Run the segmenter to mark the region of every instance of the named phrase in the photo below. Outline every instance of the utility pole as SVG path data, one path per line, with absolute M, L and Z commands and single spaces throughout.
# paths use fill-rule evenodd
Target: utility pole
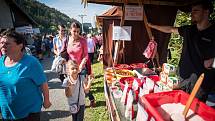
M 87 15 L 81 14 L 79 15 L 78 15 L 81 19 L 82 29 L 82 33 L 84 33 L 83 22 L 83 18 Z

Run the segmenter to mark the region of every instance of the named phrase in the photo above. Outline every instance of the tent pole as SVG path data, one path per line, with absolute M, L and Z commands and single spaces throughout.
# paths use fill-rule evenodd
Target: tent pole
M 146 28 L 150 41 L 151 40 L 154 38 L 150 27 L 148 27 L 148 20 L 145 12 L 144 5 L 143 3 L 143 16 L 144 24 Z M 156 62 L 158 67 L 160 67 L 159 60 L 159 55 L 157 51 L 156 53 L 156 57 L 155 55 Z M 154 62 L 153 57 L 151 60 L 153 64 L 154 68 L 156 68 Z
M 123 45 L 122 52 L 123 64 L 125 62 L 124 53 L 123 54 L 124 50 L 124 41 L 120 40 L 117 40 L 116 43 L 114 51 L 114 59 L 113 66 L 118 63 L 118 59 L 119 59 L 118 55 L 120 47 L 121 47 L 121 42 Z M 120 26 L 123 26 L 124 24 L 124 20 L 125 16 L 124 18 L 125 10 L 125 5 L 123 5 L 122 8 L 122 13 L 123 13 L 121 17 Z

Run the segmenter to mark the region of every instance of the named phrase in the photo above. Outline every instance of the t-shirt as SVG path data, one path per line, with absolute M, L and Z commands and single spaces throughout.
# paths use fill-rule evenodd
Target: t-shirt
M 69 56 L 69 59 L 74 60 L 78 63 L 79 66 L 83 58 L 88 58 L 87 42 L 86 41 L 84 38 L 80 38 L 80 41 L 79 42 L 69 43 L 68 44 L 67 48 L 67 52 Z
M 66 45 L 63 44 L 67 41 L 67 37 L 64 37 L 61 41 L 59 37 L 60 36 L 56 36 L 53 40 L 53 46 L 56 46 L 57 47 L 57 51 L 58 53 L 62 52 L 64 48 L 62 47 Z
M 85 80 L 85 79 L 84 75 L 79 76 L 81 77 L 81 81 L 79 81 L 79 77 L 76 79 L 78 79 L 76 85 L 75 83 L 74 89 L 72 95 L 73 96 L 68 97 L 68 101 L 69 105 L 73 104 L 78 102 L 78 97 L 80 82 L 81 82 L 80 92 L 79 99 L 79 105 L 84 105 L 85 103 L 85 94 L 83 84 Z M 62 86 L 65 87 L 69 87 L 67 86 L 68 84 L 69 78 L 65 78 L 67 79 L 64 79 Z
M 6 57 L 7 56 L 2 56 L 0 59 L 0 105 L 2 116 L 5 119 L 18 119 L 22 118 L 27 117 L 29 113 L 40 112 L 41 110 L 43 101 L 42 94 L 40 87 L 45 81 L 46 83 L 46 77 L 44 73 L 41 65 L 38 60 L 34 57 L 29 55 L 24 55 L 22 59 L 15 65 L 11 67 L 7 67 L 4 65 L 4 61 Z
M 210 59 L 215 57 L 215 35 L 214 37 L 215 29 L 215 25 L 212 25 L 208 28 L 204 30 L 200 31 L 198 30 L 196 25 L 192 25 L 188 26 L 184 26 L 179 28 L 179 33 L 184 39 L 183 43 L 183 47 L 181 57 L 179 64 L 179 71 L 180 77 L 182 77 L 184 79 L 189 78 L 189 76 L 193 73 L 197 74 L 198 77 L 201 73 L 206 73 L 208 74 L 212 72 L 213 73 L 214 72 L 212 68 L 212 70 L 206 70 L 204 67 L 204 60 Z M 208 79 L 207 77 L 209 76 L 205 75 L 206 78 L 204 83 L 213 79 Z

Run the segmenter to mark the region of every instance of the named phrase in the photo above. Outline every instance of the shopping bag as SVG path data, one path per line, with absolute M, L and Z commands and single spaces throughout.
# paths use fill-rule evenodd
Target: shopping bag
M 149 59 L 152 58 L 152 59 L 156 57 L 155 56 L 157 52 L 157 45 L 156 41 L 154 41 L 153 37 L 149 42 L 146 49 L 143 54 L 145 57 Z

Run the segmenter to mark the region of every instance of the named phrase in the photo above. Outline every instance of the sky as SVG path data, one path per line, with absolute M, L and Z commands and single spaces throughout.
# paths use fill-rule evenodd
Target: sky
M 85 15 L 87 16 L 84 16 L 83 21 L 85 23 L 92 23 L 93 27 L 95 22 L 95 17 L 96 15 L 100 15 L 110 8 L 111 8 L 111 6 L 105 5 L 94 4 L 88 3 L 88 5 L 85 9 L 83 4 L 81 4 L 81 0 L 36 0 L 38 1 L 45 4 L 50 7 L 53 8 L 54 8 L 67 15 L 71 18 L 73 18 L 81 22 L 81 18 L 77 15 Z

